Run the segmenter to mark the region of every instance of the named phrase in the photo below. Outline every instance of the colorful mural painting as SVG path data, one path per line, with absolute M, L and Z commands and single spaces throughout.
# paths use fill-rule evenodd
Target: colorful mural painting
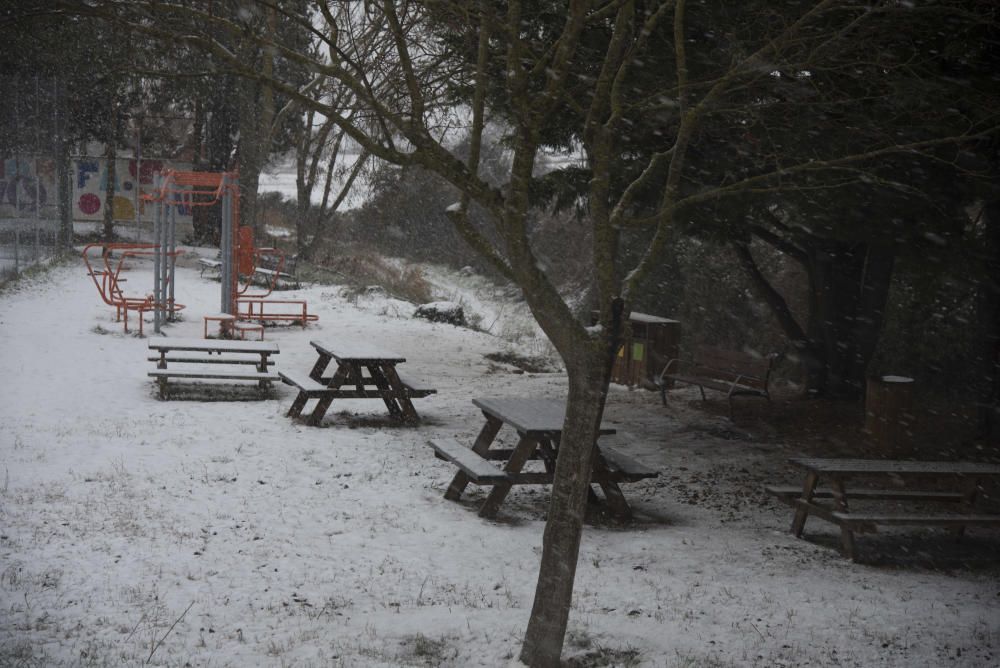
M 153 216 L 152 208 L 144 205 L 139 196 L 152 192 L 155 176 L 167 168 L 190 170 L 190 163 L 169 163 L 158 160 L 143 160 L 137 165 L 134 159 L 120 159 L 116 161 L 113 206 L 114 220 L 131 221 L 136 219 L 136 206 L 139 206 L 139 219 L 144 222 L 152 222 Z M 79 158 L 73 162 L 73 219 L 79 221 L 103 221 L 108 177 L 107 160 L 102 158 Z M 189 199 L 181 193 L 174 195 L 173 206 L 177 207 L 178 222 L 191 222 L 192 212 Z
M 48 158 L 29 156 L 0 158 L 0 219 L 34 218 L 37 203 L 39 218 L 58 218 L 58 192 L 55 161 Z M 136 221 L 136 205 L 142 222 L 153 222 L 152 207 L 146 207 L 137 195 L 152 192 L 155 175 L 168 168 L 188 171 L 191 163 L 176 163 L 157 160 L 142 160 L 138 168 L 134 159 L 118 159 L 116 163 L 113 205 L 114 219 L 120 221 Z M 104 217 L 106 189 L 108 177 L 107 160 L 103 158 L 74 158 L 71 163 L 72 195 L 71 200 L 72 216 L 75 221 L 102 221 Z M 178 223 L 191 222 L 192 210 L 189 199 L 182 193 L 174 194 L 173 206 L 177 207 Z

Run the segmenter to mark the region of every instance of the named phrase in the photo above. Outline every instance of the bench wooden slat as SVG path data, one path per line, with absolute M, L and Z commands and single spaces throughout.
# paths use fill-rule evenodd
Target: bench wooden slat
M 147 376 L 159 378 L 189 378 L 235 380 L 264 381 L 279 381 L 279 375 L 271 371 L 265 372 L 254 371 L 239 369 L 226 370 L 218 369 L 171 369 L 156 369 L 148 372 Z
M 677 375 L 706 380 L 717 380 L 726 385 L 726 389 L 734 383 L 758 390 L 764 389 L 765 379 L 747 372 L 721 370 L 713 367 L 690 365 L 684 374 Z
M 507 474 L 499 469 L 474 451 L 454 439 L 435 439 L 428 442 L 439 456 L 457 465 L 469 478 L 472 483 L 483 485 L 490 485 L 509 481 Z
M 876 526 L 883 525 L 908 526 L 949 526 L 954 527 L 974 525 L 979 526 L 1000 526 L 1000 514 L 887 514 L 865 513 L 848 513 L 836 511 L 830 513 L 833 521 L 847 526 L 856 531 L 875 531 Z
M 608 465 L 611 472 L 616 477 L 621 476 L 623 480 L 630 481 L 636 481 L 647 478 L 652 478 L 657 477 L 659 473 L 634 459 L 626 455 L 615 449 L 602 445 L 600 451 Z
M 1000 465 L 974 462 L 911 461 L 899 460 L 853 459 L 799 458 L 791 458 L 790 462 L 803 468 L 821 473 L 860 474 L 918 474 L 941 475 L 1000 475 Z
M 187 357 L 173 356 L 169 354 L 166 357 L 166 363 L 223 364 L 260 365 L 260 361 L 259 357 L 255 359 L 247 358 L 224 358 L 219 356 Z M 151 355 L 147 357 L 147 361 L 154 362 L 159 362 L 161 357 Z M 267 359 L 267 365 L 272 366 L 276 363 L 273 359 Z
M 926 491 L 917 490 L 873 489 L 851 489 L 848 495 L 849 499 L 870 500 L 910 500 L 949 501 L 960 502 L 965 496 L 959 492 Z M 786 501 L 801 497 L 802 491 L 802 486 L 780 486 L 770 485 L 764 487 L 765 492 L 778 497 Z M 825 499 L 834 498 L 833 490 L 824 488 L 815 489 L 812 497 Z
M 711 378 L 692 376 L 680 374 L 665 374 L 664 378 L 688 384 L 698 385 L 709 388 L 728 393 L 744 393 L 762 395 L 765 393 L 760 389 L 739 383 L 729 382 L 722 382 Z
M 158 337 L 149 339 L 148 346 L 149 350 L 166 351 L 186 351 L 220 353 L 237 353 L 276 354 L 280 352 L 277 344 L 273 342 L 262 342 L 217 339 L 175 338 Z
M 770 361 L 768 357 L 757 355 L 742 351 L 732 350 L 706 345 L 700 345 L 697 349 L 697 357 L 703 360 L 710 361 L 715 368 L 724 369 L 731 369 L 764 370 L 770 367 Z
M 263 268 L 259 267 L 255 269 L 255 273 L 267 276 L 276 276 L 279 278 L 292 280 L 293 276 L 285 272 L 278 272 L 271 269 Z
M 437 393 L 437 390 L 429 387 L 422 387 L 426 384 L 407 375 L 399 372 L 397 368 L 397 374 L 404 387 L 405 387 L 409 396 L 413 398 L 421 398 Z
M 327 385 L 316 381 L 309 377 L 296 374 L 290 374 L 283 372 L 277 372 L 284 383 L 294 386 L 311 398 L 327 395 L 333 392 Z

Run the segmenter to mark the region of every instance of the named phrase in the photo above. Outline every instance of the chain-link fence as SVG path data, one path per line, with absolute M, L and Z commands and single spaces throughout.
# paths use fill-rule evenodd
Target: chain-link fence
M 65 124 L 60 102 L 65 100 L 60 82 L 57 78 L 25 74 L 0 76 L 0 88 L 4 94 L 4 102 L 0 107 L 0 281 L 5 281 L 58 252 L 60 242 L 66 243 L 66 234 L 60 234 L 60 198 L 66 194 L 59 185 L 66 177 L 66 169 L 60 170 L 58 156 L 63 143 Z
M 53 256 L 58 251 L 60 224 L 58 213 L 58 181 L 55 174 L 55 160 L 40 156 L 0 156 L 0 280 L 8 280 L 26 269 Z
M 0 283 L 18 275 L 26 269 L 55 255 L 58 251 L 58 242 L 59 222 L 54 220 L 15 220 L 5 219 L 0 221 Z

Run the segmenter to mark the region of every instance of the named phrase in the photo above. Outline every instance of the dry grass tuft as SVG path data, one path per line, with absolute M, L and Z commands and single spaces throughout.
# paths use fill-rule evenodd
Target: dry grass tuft
M 375 285 L 380 286 L 391 296 L 419 304 L 433 301 L 432 288 L 420 268 L 409 266 L 399 267 L 382 257 L 372 253 L 361 253 L 338 258 L 332 263 L 331 268 L 345 277 L 359 290 Z

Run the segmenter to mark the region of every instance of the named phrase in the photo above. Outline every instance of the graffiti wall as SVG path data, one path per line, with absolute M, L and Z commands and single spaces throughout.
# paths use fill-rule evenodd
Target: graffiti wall
M 0 219 L 29 218 L 37 218 L 58 219 L 58 192 L 56 164 L 54 160 L 42 157 L 23 156 L 0 159 Z M 166 169 L 191 170 L 191 163 L 176 163 L 157 160 L 142 160 L 138 166 L 134 159 L 118 159 L 116 163 L 113 204 L 114 219 L 118 221 L 135 221 L 138 207 L 140 221 L 152 223 L 154 207 L 144 204 L 139 196 L 153 191 L 154 177 Z M 107 159 L 101 158 L 74 158 L 71 163 L 72 194 L 71 198 L 72 216 L 75 221 L 103 221 L 108 179 Z M 190 201 L 185 193 L 174 193 L 170 205 L 176 207 L 177 223 L 191 223 L 192 215 Z
M 0 159 L 0 219 L 35 218 L 37 208 L 37 217 L 44 219 L 58 219 L 58 192 L 55 161 L 50 159 L 30 157 Z
M 131 221 L 136 219 L 136 208 L 138 207 L 140 221 L 153 222 L 153 207 L 143 202 L 140 195 L 153 193 L 154 176 L 169 168 L 190 171 L 190 163 L 170 163 L 158 160 L 142 160 L 139 164 L 133 159 L 120 159 L 115 162 L 114 195 L 112 203 L 114 220 Z M 72 199 L 73 219 L 77 221 L 101 221 L 104 217 L 108 179 L 107 160 L 102 158 L 80 158 L 74 160 L 72 168 L 73 194 Z M 171 205 L 176 207 L 177 223 L 191 222 L 192 214 L 189 197 L 182 193 L 175 193 L 171 199 Z

